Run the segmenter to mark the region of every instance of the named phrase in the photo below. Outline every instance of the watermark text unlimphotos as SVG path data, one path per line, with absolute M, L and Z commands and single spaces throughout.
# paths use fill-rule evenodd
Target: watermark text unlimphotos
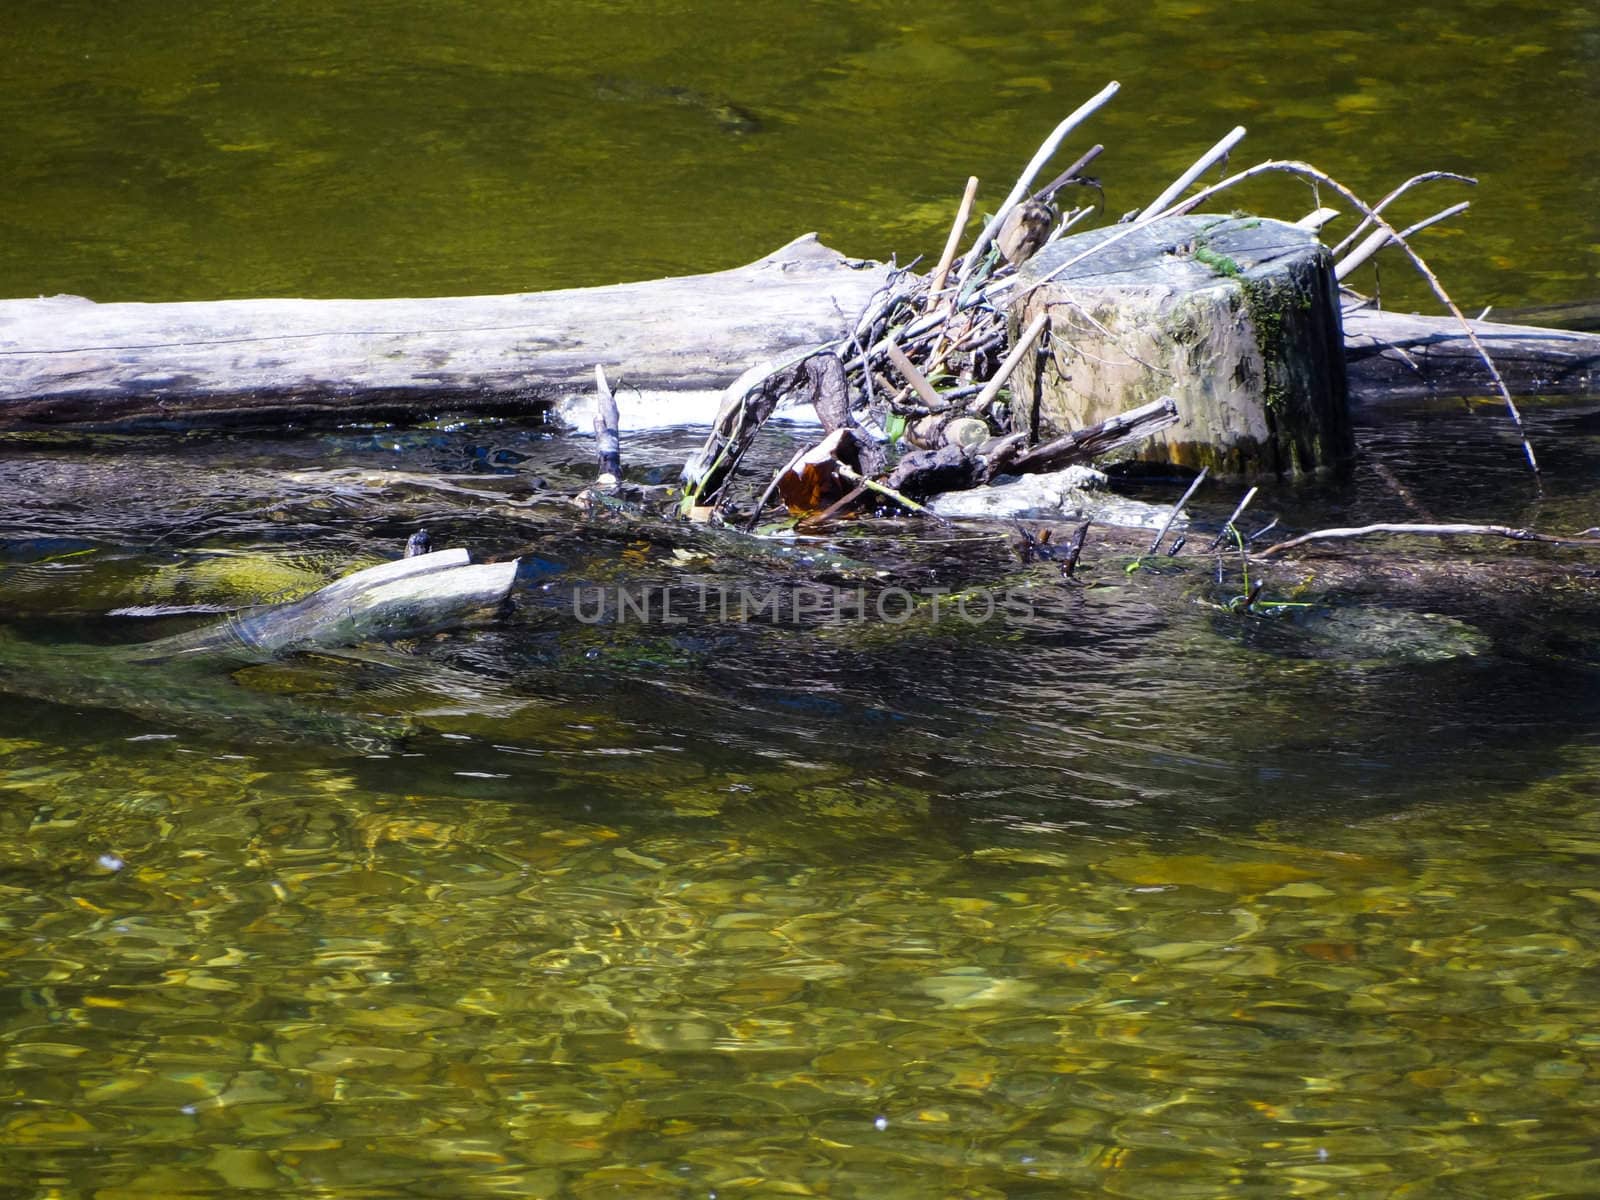
M 1025 591 L 928 587 L 843 588 L 804 584 L 780 587 L 652 586 L 580 587 L 572 590 L 572 613 L 583 624 L 651 624 L 672 626 L 718 622 L 748 622 L 807 625 L 876 622 L 899 624 L 915 618 L 924 622 L 958 621 L 974 625 L 1000 620 L 1020 620 L 1033 616 L 1033 594 Z

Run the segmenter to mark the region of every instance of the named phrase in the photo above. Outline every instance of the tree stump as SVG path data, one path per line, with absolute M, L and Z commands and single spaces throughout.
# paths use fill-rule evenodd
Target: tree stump
M 1070 263 L 1032 291 L 1021 291 L 1011 317 L 1022 328 L 1044 309 L 1051 315 L 1051 353 L 1026 359 L 1016 378 L 1014 423 L 1041 438 L 1056 437 L 1168 394 L 1177 400 L 1179 423 L 1135 447 L 1130 457 L 1241 478 L 1305 474 L 1336 465 L 1353 453 L 1338 295 L 1329 254 L 1312 233 L 1281 222 L 1258 218 L 1196 215 L 1172 218 L 1143 227 L 1113 227 L 1063 239 L 1042 249 L 1019 273 L 1019 290 Z

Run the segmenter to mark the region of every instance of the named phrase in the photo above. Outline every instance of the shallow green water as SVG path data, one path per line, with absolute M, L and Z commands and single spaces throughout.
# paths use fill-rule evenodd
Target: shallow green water
M 752 792 L 768 805 L 726 821 L 562 814 L 533 791 L 514 803 L 480 798 L 471 783 L 421 794 L 365 786 L 350 772 L 189 753 L 170 743 L 45 748 L 6 742 L 8 843 L 4 1159 L 14 1195 L 236 1194 L 253 1188 L 322 1195 L 1368 1196 L 1582 1196 L 1593 1185 L 1597 1090 L 1593 986 L 1600 903 L 1592 871 L 1600 840 L 1593 789 L 1566 783 L 1500 791 L 1490 812 L 1447 798 L 1374 822 L 1306 821 L 1229 833 L 1037 828 L 1000 837 L 931 816 L 916 799 L 789 808 L 828 786 L 712 767 L 697 772 L 703 797 Z M 97 849 L 117 849 L 128 865 L 112 874 L 92 862 Z M 859 801 L 863 780 L 834 778 Z
M 1078 590 L 1016 560 L 1003 530 L 889 531 L 772 560 L 724 560 L 716 543 L 662 544 L 539 498 L 588 481 L 590 448 L 538 429 L 493 422 L 419 431 L 7 438 L 0 459 L 0 1195 L 33 1198 L 207 1195 L 678 1197 L 1585 1197 L 1600 1174 L 1599 576 L 1577 552 L 1486 548 L 1465 577 L 1429 548 L 1354 556 L 1314 609 L 1246 620 L 1220 611 L 1240 581 L 1157 563 L 1128 575 L 1124 552 L 1092 540 Z M 1111 210 L 1135 207 L 1235 121 L 1251 126 L 1254 153 L 1311 157 L 1371 194 L 1424 166 L 1480 173 L 1472 222 L 1428 245 L 1462 302 L 1517 304 L 1594 294 L 1596 17 L 1533 5 L 1344 6 L 1329 18 L 1259 5 L 1077 6 L 1032 14 L 1026 35 L 969 5 L 817 5 L 793 10 L 611 5 L 105 6 L 65 3 L 7 14 L 13 65 L 0 85 L 0 293 L 77 291 L 103 299 L 498 291 L 692 270 L 751 258 L 807 227 L 858 253 L 932 251 L 969 170 L 999 191 L 1057 117 L 1115 75 L 1127 91 L 1096 125 Z M 540 559 L 502 625 L 412 645 L 132 682 L 96 650 L 205 618 L 107 617 L 116 608 L 223 605 L 280 596 L 381 556 L 425 523 L 440 543 Z M 1547 484 L 1537 498 L 1495 417 L 1442 409 L 1366 426 L 1353 481 L 1265 494 L 1252 511 L 1292 527 L 1433 515 L 1575 530 L 1596 523 L 1600 421 L 1585 402 L 1529 408 Z M 768 588 L 1015 588 L 1031 611 L 1003 622 L 712 620 L 691 601 L 753 579 Z M 585 625 L 573 605 L 575 587 L 669 594 L 688 624 Z M 668 476 L 696 439 L 666 433 L 624 447 L 636 476 Z M 1306 572 L 1275 568 L 1267 597 L 1295 599 Z M 1201 494 L 1201 520 L 1225 517 L 1234 494 Z M 856 563 L 896 562 L 886 582 Z
M 0 1160 L 14 1196 L 282 1193 L 340 1196 L 1585 1196 L 1597 1165 L 1596 980 L 1600 582 L 1580 556 L 1524 550 L 1512 571 L 1440 574 L 1432 551 L 1373 553 L 1307 613 L 1243 618 L 1219 610 L 1238 578 L 1155 563 L 1129 576 L 1111 543 L 1090 545 L 1081 591 L 1016 562 L 1001 530 L 893 534 L 765 565 L 647 541 L 557 504 L 514 507 L 534 473 L 559 492 L 589 472 L 563 439 L 495 424 L 446 432 L 26 441 L 0 456 L 10 520 L 35 536 L 8 542 L 0 589 L 14 618 L 0 645 Z M 152 638 L 172 622 L 98 616 L 126 601 L 192 604 L 297 587 L 386 548 L 419 522 L 487 553 L 531 552 L 542 560 L 512 616 L 494 629 L 226 673 L 105 675 L 92 644 Z M 1364 430 L 1369 459 L 1409 482 L 1416 504 L 1469 503 L 1479 516 L 1566 526 L 1594 504 L 1600 441 L 1584 406 L 1529 414 L 1554 472 L 1542 501 L 1475 416 L 1419 416 Z M 858 585 L 848 558 L 896 561 L 904 588 L 1006 582 L 1033 608 L 1002 623 L 719 619 L 694 606 L 695 589 Z M 1265 497 L 1260 515 L 1390 516 L 1394 501 L 1369 465 L 1348 486 Z M 571 590 L 669 589 L 687 624 L 582 622 Z M 1457 467 L 1481 470 L 1481 497 L 1425 467 L 1440 441 L 1460 443 Z M 692 438 L 670 434 L 631 445 L 636 471 L 679 461 Z M 108 461 L 145 481 L 133 500 L 92 485 Z M 477 497 L 428 490 L 430 472 L 454 468 Z M 1305 568 L 1275 568 L 1267 598 L 1293 597 Z M 1199 511 L 1216 521 L 1233 498 L 1218 492 Z

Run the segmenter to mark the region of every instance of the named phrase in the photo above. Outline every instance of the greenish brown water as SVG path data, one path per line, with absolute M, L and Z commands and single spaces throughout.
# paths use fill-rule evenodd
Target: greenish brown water
M 11 620 L 0 657 L 0 1160 L 12 1195 L 640 1196 L 1584 1196 L 1596 1169 L 1600 662 L 1595 571 L 1571 552 L 1532 550 L 1461 576 L 1432 551 L 1372 551 L 1310 611 L 1241 618 L 1219 608 L 1239 580 L 1153 563 L 1130 575 L 1111 544 L 1091 544 L 1074 590 L 1048 565 L 1020 568 L 997 529 L 875 534 L 770 563 L 649 541 L 553 501 L 515 507 L 535 473 L 560 492 L 590 471 L 562 438 L 493 424 L 450 431 L 26 440 L 0 457 L 10 522 L 0 587 Z M 257 667 L 131 677 L 105 666 L 105 645 L 168 632 L 173 620 L 100 615 L 129 603 L 207 604 L 296 589 L 397 544 L 422 522 L 443 542 L 538 557 L 513 614 L 494 629 Z M 1495 445 L 1473 415 L 1423 414 L 1363 430 L 1365 447 L 1426 506 L 1453 500 L 1488 518 L 1567 525 L 1594 504 L 1600 444 L 1585 407 L 1529 413 L 1552 472 L 1544 499 L 1532 498 L 1512 444 Z M 897 585 L 956 588 L 1008 580 L 1032 605 L 1001 623 L 722 619 L 694 606 L 696 588 L 857 584 L 849 559 L 898 562 Z M 1260 517 L 1391 516 L 1394 498 L 1365 466 L 1350 484 L 1265 497 Z M 572 588 L 670 589 L 684 622 L 583 623 Z M 680 462 L 693 437 L 665 434 L 630 444 L 634 471 Z M 1443 440 L 1484 491 L 1427 467 Z M 1294 596 L 1307 568 L 1271 569 L 1269 599 Z M 1221 491 L 1199 501 L 1211 522 L 1232 506 Z M 143 487 L 104 489 L 112 463 Z M 441 469 L 467 494 L 435 490 Z
M 1115 77 L 1125 91 L 1079 138 L 1108 146 L 1098 166 L 1113 215 L 1142 205 L 1235 123 L 1252 130 L 1234 165 L 1275 157 L 1310 158 L 1373 200 L 1416 171 L 1449 168 L 1480 177 L 1471 216 L 1421 241 L 1466 306 L 1592 298 L 1600 288 L 1600 153 L 1591 130 L 1600 99 L 1600 14 L 1583 5 L 1358 2 L 1318 11 L 1260 2 L 1036 5 L 1025 16 L 965 3 L 818 3 L 781 13 L 757 4 L 391 1 L 348 4 L 66 1 L 13 7 L 4 20 L 9 65 L 0 89 L 0 295 L 74 292 L 105 300 L 302 294 L 371 296 L 488 293 L 684 273 L 746 262 L 812 228 L 851 254 L 936 253 L 968 174 L 977 174 L 992 205 L 1054 122 Z M 1274 184 L 1237 198 L 1293 219 L 1312 207 L 1300 184 Z M 1412 220 L 1469 194 L 1451 184 L 1402 206 Z
M 1433 549 L 1374 548 L 1346 568 L 1273 568 L 1267 597 L 1319 603 L 1248 619 L 1221 610 L 1240 583 L 1090 545 L 1079 590 L 1016 560 L 1003 529 L 871 529 L 859 539 L 762 557 L 685 534 L 671 546 L 547 499 L 588 481 L 591 448 L 536 428 L 491 423 L 273 434 L 23 435 L 0 441 L 0 1196 L 31 1200 L 201 1195 L 667 1197 L 1588 1197 L 1600 1172 L 1600 594 L 1594 560 L 1570 551 L 1485 547 L 1464 570 Z M 1373 195 L 1415 168 L 1454 167 L 1482 175 L 1470 222 L 1425 246 L 1464 303 L 1521 304 L 1595 294 L 1597 19 L 1585 10 L 1523 5 L 1347 6 L 1325 18 L 1259 5 L 1080 6 L 1031 14 L 1026 32 L 974 6 L 362 5 L 61 5 L 7 14 L 0 291 L 122 298 L 483 292 L 694 270 L 748 259 L 808 227 L 856 253 L 932 251 L 969 170 L 1000 190 L 1054 120 L 1114 75 L 1126 91 L 1094 126 L 1113 212 L 1143 204 L 1198 150 L 1239 121 L 1255 153 L 1310 157 Z M 515 613 L 493 629 L 236 670 L 128 675 L 104 650 L 206 618 L 106 615 L 156 605 L 200 610 L 290 594 L 397 549 L 417 525 L 484 555 L 532 555 Z M 1415 517 L 1387 479 L 1433 515 L 1575 530 L 1595 523 L 1600 433 L 1592 401 L 1529 407 L 1547 484 L 1537 497 L 1496 417 L 1440 408 L 1364 426 L 1353 480 L 1265 494 L 1252 511 L 1290 527 Z M 1015 588 L 1030 607 L 1002 622 L 717 620 L 692 598 L 752 581 L 764 588 Z M 588 624 L 574 610 L 574 588 L 670 594 L 687 623 Z M 667 477 L 697 439 L 669 432 L 624 447 L 636 477 Z M 1236 496 L 1218 489 L 1198 498 L 1201 523 L 1225 517 Z

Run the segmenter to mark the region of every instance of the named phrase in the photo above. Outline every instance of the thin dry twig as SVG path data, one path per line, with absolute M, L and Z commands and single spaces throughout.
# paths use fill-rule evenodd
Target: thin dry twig
M 1179 416 L 1176 403 L 1171 396 L 1162 396 L 1155 401 L 1109 418 L 1095 425 L 1079 429 L 1027 450 L 995 450 L 994 462 L 1010 473 L 1033 473 L 1055 470 L 1075 462 L 1083 462 L 1136 440 L 1141 440 L 1176 423 Z M 1026 435 L 1018 433 L 1010 436 L 1020 442 Z
M 1160 212 L 1187 189 L 1191 184 L 1220 160 L 1225 160 L 1229 153 L 1247 134 L 1244 126 L 1236 126 L 1205 153 L 1186 171 L 1176 179 L 1140 213 Z
M 1190 499 L 1208 476 L 1209 467 L 1202 469 L 1179 500 L 1168 514 L 1156 537 L 1145 554 L 1154 555 L 1174 522 L 1181 513 Z
M 1017 340 L 994 374 L 970 406 L 974 412 L 982 413 L 993 403 L 1000 391 L 1043 333 L 1049 322 L 1049 314 L 1041 311 Z
M 964 194 L 939 261 L 930 279 L 929 289 L 930 297 L 944 290 L 946 279 L 958 248 L 961 236 L 971 215 L 979 182 L 978 176 L 970 176 Z
M 1291 224 L 1311 232 L 1319 232 L 1327 223 L 1341 215 L 1340 211 L 1331 207 L 1321 206 Z
M 847 510 L 862 496 L 869 490 L 866 486 L 859 484 L 821 512 L 805 516 L 796 521 L 795 530 L 811 530 L 822 526 L 839 514 Z
M 1213 551 L 1218 548 L 1226 536 L 1230 528 L 1232 528 L 1255 497 L 1259 489 L 1253 485 L 1241 499 L 1233 512 L 1208 547 L 1208 551 Z
M 1334 269 L 1335 279 L 1341 282 L 1377 253 L 1391 244 L 1389 234 L 1381 229 L 1374 232 L 1358 246 L 1337 262 Z M 1399 236 L 1407 239 L 1417 232 L 1466 211 L 1470 206 L 1470 202 L 1463 201 L 1444 209 L 1401 230 Z
M 1472 177 L 1448 171 L 1427 171 L 1411 177 L 1399 185 L 1369 209 L 1368 213 L 1347 236 L 1329 251 L 1336 258 L 1341 257 L 1371 224 L 1374 215 L 1382 214 L 1390 204 L 1412 188 L 1421 184 L 1443 180 L 1462 182 L 1475 187 L 1478 181 Z
M 845 479 L 878 493 L 912 511 L 932 518 L 944 525 L 952 524 L 948 520 L 925 506 L 905 496 L 897 490 L 862 475 L 845 464 L 841 463 L 837 465 L 838 473 Z
M 1094 162 L 1104 150 L 1103 144 L 1096 143 L 1049 183 L 1029 197 L 1030 201 L 1048 201 L 1063 187 L 1076 180 L 1086 168 Z
M 975 271 L 984 253 L 1011 209 L 1028 195 L 1031 184 L 1068 134 L 1120 91 L 1120 83 L 1112 81 L 1062 121 L 1043 142 L 1004 201 L 990 219 L 966 255 L 958 279 L 964 283 Z
M 887 355 L 897 370 L 916 392 L 930 411 L 939 412 L 950 406 L 939 394 L 926 377 L 905 354 L 898 345 L 891 341 L 887 346 Z
M 1097 206 L 1093 205 L 1075 209 L 1065 214 L 1047 239 L 1047 243 L 1057 241 L 1082 221 L 1099 210 Z
M 1272 557 L 1314 541 L 1343 540 L 1382 534 L 1439 537 L 1474 536 L 1490 536 L 1519 541 L 1568 546 L 1600 547 L 1600 536 L 1575 535 L 1569 536 L 1542 534 L 1528 529 L 1496 525 L 1461 524 L 1378 523 L 1360 527 L 1332 528 L 1317 530 L 1277 543 L 1257 553 L 1260 558 Z

